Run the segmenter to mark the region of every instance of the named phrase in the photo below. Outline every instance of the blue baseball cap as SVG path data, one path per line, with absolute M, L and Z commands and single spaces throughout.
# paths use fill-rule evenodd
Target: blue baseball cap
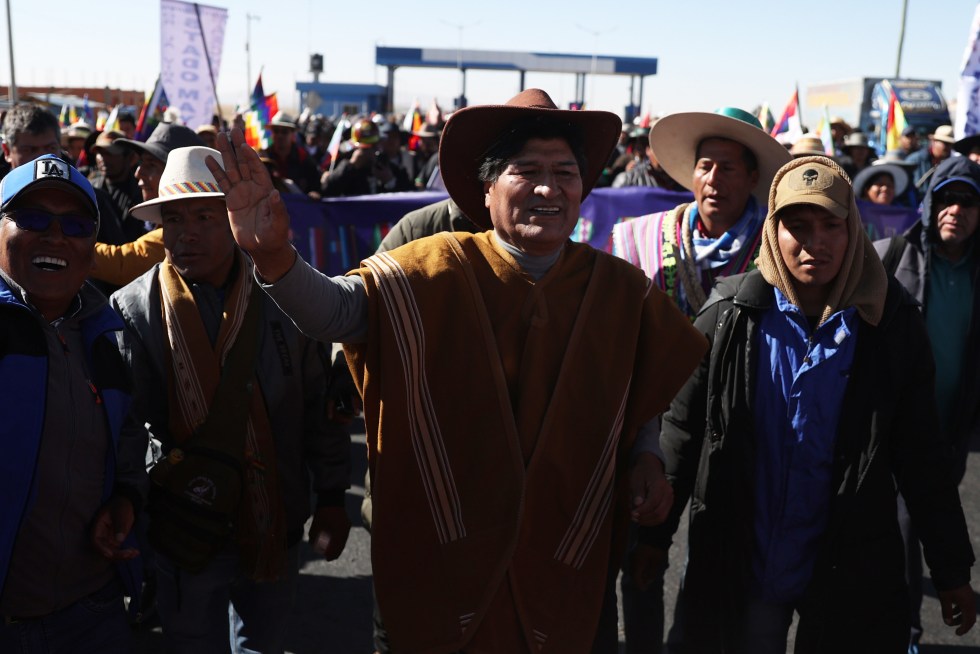
M 46 154 L 32 161 L 13 169 L 0 182 L 0 212 L 6 212 L 11 204 L 28 191 L 46 188 L 58 188 L 77 195 L 83 202 L 98 225 L 100 217 L 94 190 L 87 178 L 70 164 L 54 154 Z

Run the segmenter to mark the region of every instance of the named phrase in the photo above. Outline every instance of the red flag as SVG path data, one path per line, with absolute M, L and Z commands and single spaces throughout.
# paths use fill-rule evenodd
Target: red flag
M 774 137 L 778 134 L 790 131 L 793 126 L 794 117 L 796 124 L 799 124 L 799 98 L 798 89 L 795 89 L 793 94 L 775 125 L 769 135 Z

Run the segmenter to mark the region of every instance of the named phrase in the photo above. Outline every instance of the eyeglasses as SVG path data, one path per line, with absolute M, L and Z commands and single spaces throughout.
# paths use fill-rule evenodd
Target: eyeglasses
M 937 196 L 936 201 L 940 204 L 947 206 L 958 205 L 965 208 L 980 206 L 980 196 L 971 193 L 959 191 L 949 191 L 945 192 L 940 192 Z
M 58 220 L 63 234 L 68 237 L 83 238 L 91 237 L 96 231 L 97 225 L 95 220 L 87 216 L 71 214 L 65 214 L 59 215 L 36 209 L 18 209 L 18 210 L 6 213 L 1 216 L 10 219 L 21 229 L 34 232 L 45 232 L 50 228 L 52 221 Z

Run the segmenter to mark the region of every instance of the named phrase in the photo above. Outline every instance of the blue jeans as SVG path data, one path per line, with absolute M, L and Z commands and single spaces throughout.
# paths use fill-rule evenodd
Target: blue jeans
M 39 618 L 20 620 L 6 618 L 0 625 L 0 652 L 7 654 L 57 654 L 61 653 L 96 654 L 128 654 L 131 650 L 131 633 L 126 616 L 120 583 L 115 579 L 100 590 L 54 613 Z
M 287 551 L 286 571 L 282 579 L 271 582 L 258 582 L 248 579 L 241 573 L 239 557 L 235 545 L 221 553 L 200 573 L 194 574 L 178 569 L 163 555 L 157 553 L 157 603 L 167 652 L 213 654 L 231 651 L 235 654 L 273 654 L 283 652 L 287 622 L 294 600 L 299 572 L 299 546 L 295 545 Z

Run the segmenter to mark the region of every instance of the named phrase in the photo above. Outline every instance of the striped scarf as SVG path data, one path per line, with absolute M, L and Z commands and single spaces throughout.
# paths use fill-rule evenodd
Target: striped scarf
M 252 294 L 254 285 L 250 262 L 238 251 L 237 274 L 226 295 L 223 317 L 216 343 L 212 348 L 192 292 L 185 281 L 168 261 L 162 262 L 159 273 L 162 309 L 166 328 L 170 366 L 168 380 L 170 404 L 169 428 L 177 444 L 183 443 L 203 424 L 219 384 L 223 364 L 242 327 L 248 302 L 262 300 Z M 243 439 L 246 463 L 244 473 L 245 488 L 236 527 L 243 572 L 254 580 L 273 580 L 284 573 L 286 544 L 284 511 L 278 485 L 274 441 L 259 384 L 254 380 L 255 393 L 251 396 L 246 434 Z

